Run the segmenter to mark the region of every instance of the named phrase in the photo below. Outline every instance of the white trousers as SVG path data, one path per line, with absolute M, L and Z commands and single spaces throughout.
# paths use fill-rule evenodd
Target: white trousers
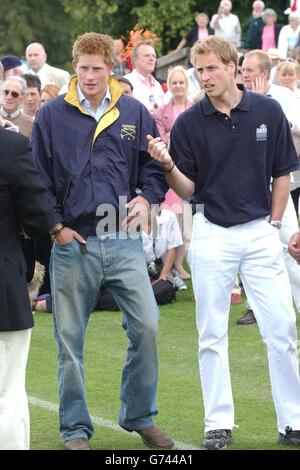
M 0 450 L 29 450 L 30 431 L 29 414 L 27 395 L 25 388 L 25 381 L 26 367 L 29 349 L 31 333 L 31 329 L 16 331 L 0 331 Z
M 254 310 L 262 338 L 267 347 L 272 391 L 277 417 L 278 430 L 284 434 L 286 425 L 300 431 L 300 386 L 297 353 L 297 333 L 289 281 L 282 255 L 282 247 L 277 230 L 264 219 L 258 220 L 228 228 L 221 227 L 209 222 L 200 212 L 194 216 L 192 238 L 189 254 L 196 305 L 196 316 L 199 335 L 199 364 L 205 411 L 205 431 L 217 429 L 232 429 L 234 425 L 234 411 L 228 357 L 228 322 L 230 307 L 230 294 L 239 271 L 248 298 Z

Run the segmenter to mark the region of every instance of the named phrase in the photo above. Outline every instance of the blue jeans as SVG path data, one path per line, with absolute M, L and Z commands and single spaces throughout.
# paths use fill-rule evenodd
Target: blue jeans
M 158 367 L 156 341 L 159 312 L 148 276 L 141 240 L 124 239 L 118 238 L 113 240 L 112 235 L 106 237 L 89 236 L 87 240 L 87 252 L 83 253 L 78 242 L 74 240 L 66 245 L 59 245 L 55 243 L 52 250 L 50 268 L 54 326 L 58 350 L 58 363 L 60 410 L 60 433 L 64 441 L 80 437 L 90 438 L 93 433 L 93 426 L 89 414 L 86 399 L 84 380 L 83 353 L 84 339 L 89 318 L 102 282 L 114 296 L 124 315 L 122 325 L 126 332 L 129 342 L 127 358 L 122 375 L 120 402 L 119 425 L 130 430 L 145 428 L 153 424 L 153 416 L 157 414 L 156 402 L 157 372 Z

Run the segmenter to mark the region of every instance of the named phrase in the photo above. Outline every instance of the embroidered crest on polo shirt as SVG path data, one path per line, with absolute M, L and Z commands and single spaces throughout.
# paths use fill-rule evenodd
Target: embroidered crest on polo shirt
M 267 139 L 267 126 L 265 124 L 261 124 L 256 130 L 256 141 L 266 141 Z
M 121 129 L 121 139 L 125 139 L 129 141 L 130 140 L 134 141 L 136 137 L 136 126 L 134 125 L 130 125 L 122 124 Z

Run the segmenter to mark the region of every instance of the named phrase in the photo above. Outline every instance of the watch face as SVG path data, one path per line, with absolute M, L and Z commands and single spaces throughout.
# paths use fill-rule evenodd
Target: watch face
M 279 230 L 280 229 L 282 224 L 281 223 L 280 221 L 271 221 L 270 224 Z

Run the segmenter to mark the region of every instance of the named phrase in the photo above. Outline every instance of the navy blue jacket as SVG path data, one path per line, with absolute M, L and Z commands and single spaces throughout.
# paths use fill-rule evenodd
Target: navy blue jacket
M 33 237 L 38 237 L 47 233 L 53 224 L 53 213 L 48 194 L 34 161 L 28 139 L 24 136 L 4 129 L 0 125 L 0 331 L 14 331 L 27 329 L 33 327 L 33 319 L 31 306 L 28 293 L 26 274 L 26 265 L 21 246 L 21 225 L 27 234 Z
M 100 204 L 112 205 L 117 213 L 124 208 L 119 206 L 119 197 L 123 197 L 130 201 L 136 194 L 136 188 L 140 189 L 143 197 L 153 204 L 161 202 L 167 189 L 164 175 L 158 163 L 152 159 L 147 152 L 146 134 L 159 135 L 154 120 L 146 108 L 134 98 L 122 95 L 123 90 L 113 76 L 108 80 L 112 100 L 107 110 L 98 123 L 80 105 L 77 95 L 77 77 L 73 77 L 67 94 L 47 103 L 41 108 L 35 121 L 33 132 L 33 151 L 56 208 L 55 223 L 60 222 L 82 234 L 95 234 L 99 218 L 95 215 Z

